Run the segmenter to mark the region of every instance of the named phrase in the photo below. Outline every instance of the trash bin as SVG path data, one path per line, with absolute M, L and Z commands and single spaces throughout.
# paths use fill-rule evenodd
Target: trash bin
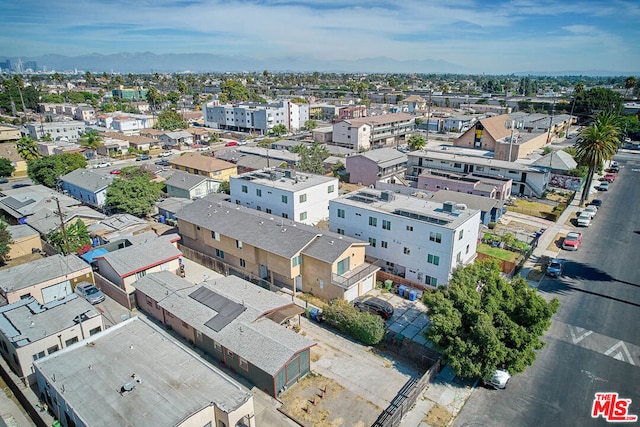
M 312 308 L 310 312 L 311 318 L 312 320 L 317 321 L 318 317 L 319 309 L 316 308 Z
M 410 288 L 407 287 L 404 292 L 403 298 L 404 297 L 406 299 L 410 298 L 409 297 L 410 292 Z
M 307 307 L 305 311 L 305 316 L 309 319 L 311 319 L 311 313 L 313 309 L 313 307 Z
M 417 291 L 415 290 L 410 290 L 409 293 L 409 300 L 411 301 L 415 301 L 417 297 Z
M 389 279 L 388 279 L 384 281 L 384 286 L 387 291 L 391 290 L 393 286 L 393 281 Z
M 404 297 L 405 291 L 407 290 L 407 286 L 405 285 L 400 285 L 398 288 L 398 294 L 400 297 Z

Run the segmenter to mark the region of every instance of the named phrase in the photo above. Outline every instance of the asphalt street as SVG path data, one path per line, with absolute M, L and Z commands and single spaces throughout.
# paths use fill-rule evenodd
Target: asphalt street
M 567 260 L 564 277 L 557 279 L 547 277 L 540 283 L 539 290 L 546 299 L 558 297 L 561 305 L 544 337 L 547 345 L 540 351 L 534 364 L 523 373 L 513 377 L 505 391 L 499 391 L 479 388 L 470 397 L 454 423 L 457 427 L 504 426 L 599 426 L 610 424 L 602 417 L 595 419 L 590 416 L 596 392 L 617 392 L 620 398 L 631 399 L 629 414 L 640 415 L 640 279 L 638 254 L 640 250 L 640 199 L 637 192 L 640 187 L 640 155 L 623 154 L 615 156 L 622 168 L 610 190 L 599 194 L 603 204 L 590 226 L 583 230 L 584 237 L 580 249 L 575 252 L 562 251 L 561 256 Z

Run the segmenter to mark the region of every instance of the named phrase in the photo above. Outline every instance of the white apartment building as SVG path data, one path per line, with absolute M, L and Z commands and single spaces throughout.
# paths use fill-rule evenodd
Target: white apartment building
M 309 104 L 297 104 L 286 100 L 276 104 L 267 104 L 249 103 L 216 105 L 216 102 L 209 102 L 203 106 L 203 114 L 205 127 L 263 134 L 267 134 L 274 126 L 281 124 L 287 127 L 288 131 L 296 131 L 304 127 L 305 122 L 309 119 Z
M 58 141 L 62 139 L 73 141 L 77 140 L 86 131 L 86 126 L 84 122 L 76 121 L 66 121 L 62 122 L 52 122 L 30 123 L 25 125 L 27 135 L 34 140 L 42 140 L 46 135 L 50 135 L 53 141 Z
M 373 146 L 380 147 L 390 144 L 402 141 L 414 130 L 414 121 L 411 115 L 404 113 L 392 113 L 375 116 L 370 116 L 352 119 L 343 120 L 333 125 L 333 144 L 349 148 L 355 150 L 368 149 Z
M 383 261 L 378 264 L 384 271 L 404 278 L 417 284 L 431 286 L 446 285 L 454 268 L 474 262 L 480 223 L 480 211 L 468 208 L 464 205 L 451 202 L 439 203 L 416 197 L 396 194 L 389 191 L 382 191 L 366 188 L 330 201 L 330 231 L 367 241 L 371 244 L 366 248 L 366 255 Z
M 339 182 L 337 178 L 301 172 L 289 169 L 271 168 L 246 173 L 230 177 L 230 189 L 231 199 L 233 203 L 306 224 L 312 225 L 328 217 L 329 201 L 338 197 Z

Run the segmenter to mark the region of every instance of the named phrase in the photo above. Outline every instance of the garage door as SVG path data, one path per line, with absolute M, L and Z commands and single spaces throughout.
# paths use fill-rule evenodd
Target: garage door
M 72 293 L 70 281 L 66 281 L 42 289 L 42 297 L 45 304 L 49 302 L 59 300 Z
M 358 291 L 358 285 L 355 285 L 348 289 L 345 293 L 345 297 L 347 301 L 351 301 L 358 297 L 359 296 Z
M 371 276 L 362 282 L 362 294 L 364 294 L 368 292 L 373 289 L 374 285 L 374 277 L 376 276 Z

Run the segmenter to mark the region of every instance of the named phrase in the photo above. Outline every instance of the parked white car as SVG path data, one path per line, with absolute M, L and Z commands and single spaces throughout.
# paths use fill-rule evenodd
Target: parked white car
M 174 154 L 170 151 L 164 151 L 166 152 L 159 153 L 158 156 L 159 158 L 168 157 L 172 156 Z
M 590 224 L 592 217 L 590 213 L 586 212 L 582 211 L 584 212 L 581 212 L 577 219 L 577 225 L 581 227 L 588 227 Z
M 492 378 L 488 379 L 489 380 L 484 380 L 484 384 L 492 387 L 498 389 L 505 389 L 510 378 L 511 377 L 508 371 L 502 370 L 496 370 Z
M 110 162 L 102 162 L 94 165 L 94 168 L 104 168 L 112 166 Z
M 585 208 L 582 212 L 591 216 L 591 219 L 593 219 L 597 213 L 598 210 L 596 206 L 592 205 L 589 205 L 585 207 Z

